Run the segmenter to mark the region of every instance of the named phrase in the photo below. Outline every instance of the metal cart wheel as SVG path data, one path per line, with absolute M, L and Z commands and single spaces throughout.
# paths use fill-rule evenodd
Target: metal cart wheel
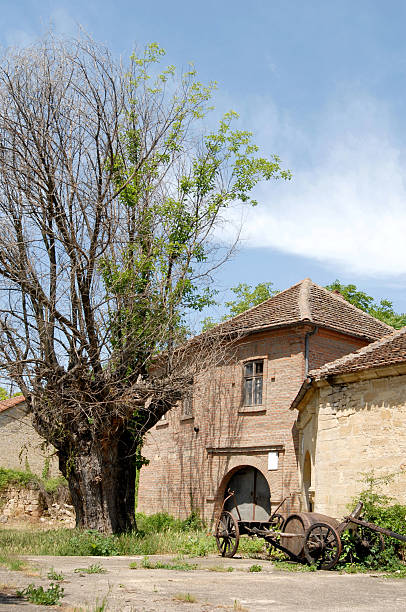
M 227 511 L 223 511 L 218 520 L 215 527 L 215 536 L 218 550 L 223 557 L 233 557 L 238 548 L 239 542 L 239 528 L 237 522 L 231 513 Z
M 340 557 L 342 550 L 341 538 L 335 528 L 325 523 L 318 522 L 311 525 L 307 530 L 304 537 L 304 552 L 306 559 L 310 564 L 314 564 L 320 569 L 328 570 L 333 568 L 337 563 Z
M 363 526 L 358 526 L 358 527 L 354 535 L 357 552 L 361 558 L 371 555 L 379 555 L 385 548 L 385 544 L 383 536 L 380 533 Z

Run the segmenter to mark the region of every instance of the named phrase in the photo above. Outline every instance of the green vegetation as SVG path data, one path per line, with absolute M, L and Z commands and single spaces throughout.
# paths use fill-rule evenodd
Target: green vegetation
M 144 557 L 140 566 L 135 562 L 130 563 L 130 569 L 137 569 L 140 567 L 144 569 L 163 569 L 183 571 L 189 571 L 196 570 L 198 566 L 197 564 L 192 564 L 174 559 L 170 562 L 160 562 L 162 561 L 152 562 L 148 557 Z
M 384 550 L 382 550 L 381 538 L 369 530 L 365 529 L 363 533 L 364 539 L 369 540 L 371 547 L 370 552 L 363 547 L 357 532 L 346 531 L 342 536 L 343 548 L 343 554 L 337 568 L 351 573 L 358 571 L 378 570 L 386 572 L 395 577 L 406 577 L 406 566 L 404 562 L 406 555 L 406 543 L 389 537 L 384 537 Z M 363 511 L 363 518 L 367 521 L 400 534 L 406 536 L 405 522 L 406 512 L 406 505 L 393 504 L 393 499 L 381 493 L 382 487 L 395 479 L 398 473 L 388 474 L 376 477 L 372 471 L 363 475 L 363 481 L 366 487 L 357 498 L 353 500 L 352 508 L 359 499 L 364 504 Z
M 19 559 L 14 556 L 4 555 L 3 552 L 0 556 L 0 564 L 10 570 L 15 571 L 22 571 L 25 567 L 25 565 L 23 561 Z
M 174 595 L 173 599 L 175 600 L 184 602 L 189 603 L 196 603 L 197 601 L 196 597 L 189 593 L 179 593 Z
M 394 311 L 392 302 L 388 300 L 384 299 L 377 301 L 366 293 L 360 290 L 354 284 L 342 285 L 339 280 L 336 280 L 325 287 L 327 290 L 339 292 L 345 300 L 376 318 L 393 327 L 399 329 L 406 325 L 406 313 L 401 314 Z M 226 314 L 220 319 L 223 321 L 242 313 L 252 307 L 257 305 L 279 293 L 279 291 L 273 288 L 273 282 L 263 282 L 253 287 L 245 283 L 241 283 L 237 286 L 231 288 L 237 299 L 229 301 L 224 304 L 227 309 Z M 202 331 L 205 331 L 220 323 L 211 317 L 206 317 L 202 322 Z
M 279 293 L 279 291 L 273 288 L 273 282 L 263 282 L 265 283 L 260 283 L 253 288 L 252 286 L 245 283 L 240 283 L 238 286 L 231 288 L 237 299 L 225 302 L 225 305 L 228 311 L 221 319 L 223 321 L 240 314 L 252 307 L 257 305 Z M 210 317 L 206 317 L 202 323 L 202 332 L 215 326 L 219 322 Z
M 4 528 L 0 529 L 0 547 L 4 555 L 15 556 L 22 554 L 65 556 L 69 555 L 86 556 L 142 555 L 167 554 L 191 556 L 203 556 L 218 553 L 214 537 L 205 529 L 197 527 L 202 522 L 194 515 L 183 521 L 173 518 L 168 515 L 161 513 L 150 517 L 138 514 L 137 519 L 139 530 L 117 535 L 105 535 L 93 530 L 65 529 L 38 531 L 31 530 L 23 531 Z M 255 556 L 264 551 L 264 542 L 259 539 L 249 539 L 242 536 L 239 547 L 239 553 L 250 557 Z
M 260 565 L 255 564 L 251 566 L 250 566 L 248 571 L 251 572 L 261 572 L 262 570 L 262 566 Z
M 406 325 L 406 313 L 399 314 L 394 311 L 392 302 L 383 298 L 378 302 L 371 296 L 360 290 L 353 284 L 343 285 L 337 279 L 325 288 L 331 291 L 337 291 L 349 302 L 372 316 L 397 329 Z
M 275 568 L 286 571 L 295 572 L 310 572 L 317 571 L 317 568 L 313 565 L 309 565 L 296 562 L 288 560 L 282 560 L 278 559 L 273 561 Z
M 97 563 L 84 568 L 78 568 L 74 569 L 75 574 L 76 573 L 85 574 L 97 574 L 106 573 L 107 571 L 104 567 Z
M 27 485 L 34 484 L 43 489 L 49 493 L 54 493 L 59 487 L 67 487 L 67 481 L 61 476 L 53 478 L 46 478 L 40 477 L 27 470 L 16 470 L 0 467 L 0 490 L 7 488 L 8 486 L 13 485 L 20 487 L 26 487 Z
M 65 578 L 62 572 L 58 572 L 53 568 L 52 568 L 48 571 L 47 575 L 48 579 L 54 581 L 63 581 Z
M 44 590 L 43 586 L 36 587 L 31 582 L 25 590 L 17 591 L 17 596 L 26 598 L 30 602 L 39 605 L 55 605 L 59 604 L 60 600 L 64 595 L 64 589 L 59 584 L 51 583 L 48 589 Z

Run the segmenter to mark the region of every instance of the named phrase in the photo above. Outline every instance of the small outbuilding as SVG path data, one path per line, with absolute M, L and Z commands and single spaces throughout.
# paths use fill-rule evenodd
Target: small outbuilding
M 58 463 L 54 448 L 46 443 L 44 439 L 34 430 L 32 423 L 32 417 L 27 411 L 27 406 L 24 396 L 20 395 L 15 397 L 0 401 L 0 467 L 18 470 L 26 470 L 40 476 L 45 473 L 51 476 L 59 475 Z
M 382 492 L 392 497 L 400 503 L 406 504 L 406 327 L 373 343 L 310 372 L 291 406 L 299 412 L 297 423 L 299 434 L 299 461 L 302 503 L 302 508 L 338 517 L 345 515 L 352 500 L 365 486 L 365 474 L 371 474 L 375 477 L 390 475 L 389 482 L 382 480 L 383 486 Z

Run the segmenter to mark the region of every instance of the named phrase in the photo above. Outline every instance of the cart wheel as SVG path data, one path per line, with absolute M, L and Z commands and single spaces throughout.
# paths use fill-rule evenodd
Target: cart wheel
M 385 544 L 383 536 L 380 533 L 363 526 L 359 526 L 354 535 L 356 548 L 358 554 L 362 559 L 370 555 L 376 556 L 383 552 L 385 548 Z
M 309 527 L 304 536 L 304 553 L 307 560 L 310 564 L 315 564 L 320 569 L 328 570 L 333 568 L 339 560 L 341 554 L 342 548 L 340 536 L 334 528 L 326 523 L 315 523 Z
M 223 557 L 233 557 L 238 548 L 239 540 L 239 528 L 237 522 L 231 513 L 227 511 L 223 511 L 218 520 L 215 527 L 215 536 L 218 550 Z
M 269 518 L 269 527 L 271 528 L 282 529 L 285 519 L 281 514 L 277 513 L 276 513 Z

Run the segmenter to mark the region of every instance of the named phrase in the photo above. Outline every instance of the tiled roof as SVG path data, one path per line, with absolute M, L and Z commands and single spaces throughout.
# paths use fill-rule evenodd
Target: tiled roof
M 300 322 L 311 322 L 317 325 L 371 341 L 381 338 L 391 332 L 393 328 L 378 320 L 347 302 L 341 295 L 333 293 L 317 285 L 308 278 L 299 283 L 242 313 L 220 324 L 216 329 L 222 333 L 243 332 L 286 326 Z
M 0 401 L 0 413 L 21 403 L 25 401 L 25 397 L 23 395 L 19 395 L 2 401 Z
M 350 373 L 357 371 L 406 363 L 406 327 L 403 328 L 377 341 L 343 357 L 331 362 L 316 370 L 309 372 L 309 376 L 317 381 L 330 375 L 334 375 Z

